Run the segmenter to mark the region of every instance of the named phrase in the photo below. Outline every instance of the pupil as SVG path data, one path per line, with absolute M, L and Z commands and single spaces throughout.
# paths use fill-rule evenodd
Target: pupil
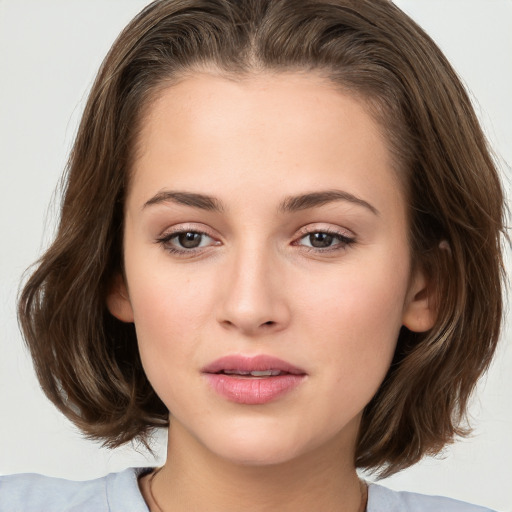
M 199 246 L 201 241 L 201 236 L 199 233 L 189 232 L 185 232 L 187 233 L 182 233 L 178 235 L 178 240 L 181 246 L 185 248 L 195 248 Z
M 330 247 L 332 243 L 333 239 L 333 236 L 327 233 L 315 233 L 310 235 L 310 242 L 313 247 L 321 248 Z

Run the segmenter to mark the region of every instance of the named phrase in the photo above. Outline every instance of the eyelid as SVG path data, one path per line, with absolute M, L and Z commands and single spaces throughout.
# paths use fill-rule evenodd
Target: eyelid
M 160 244 L 166 251 L 178 256 L 193 256 L 209 249 L 210 247 L 221 244 L 217 237 L 207 228 L 203 225 L 199 226 L 193 223 L 186 223 L 184 224 L 179 224 L 166 229 L 162 233 L 156 237 L 155 242 L 156 244 Z M 180 248 L 177 246 L 171 245 L 171 240 L 175 237 L 186 232 L 192 232 L 209 237 L 214 243 L 204 247 L 188 248 Z
M 339 227 L 335 227 L 323 225 L 319 223 L 315 223 L 304 226 L 298 230 L 298 235 L 303 236 L 314 233 L 326 233 L 343 237 L 351 239 L 355 239 L 356 235 L 350 230 L 346 228 Z
M 292 244 L 292 245 L 299 246 L 303 251 L 326 255 L 329 253 L 337 253 L 346 250 L 356 242 L 356 237 L 354 233 L 344 228 L 334 228 L 331 226 L 326 227 L 318 224 L 314 224 L 312 225 L 307 225 L 300 229 Z M 332 246 L 324 247 L 313 247 L 300 244 L 300 241 L 304 238 L 315 233 L 321 233 L 330 235 L 338 239 L 338 243 Z
M 213 239 L 217 238 L 207 226 L 201 224 L 191 223 L 185 223 L 183 224 L 178 224 L 167 228 L 159 235 L 156 237 L 160 240 L 167 237 L 186 232 L 194 232 L 206 235 Z

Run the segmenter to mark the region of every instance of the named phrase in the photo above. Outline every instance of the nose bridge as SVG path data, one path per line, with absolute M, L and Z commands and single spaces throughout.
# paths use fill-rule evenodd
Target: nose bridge
M 282 328 L 286 325 L 289 319 L 289 309 L 282 288 L 279 258 L 268 242 L 251 239 L 244 242 L 233 249 L 227 271 L 224 293 L 223 302 L 220 306 L 220 321 L 223 325 L 236 328 L 247 334 L 252 334 L 262 331 L 274 330 Z

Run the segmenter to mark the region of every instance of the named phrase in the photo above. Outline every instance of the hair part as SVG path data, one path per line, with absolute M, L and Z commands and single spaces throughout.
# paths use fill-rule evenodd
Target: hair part
M 389 475 L 417 462 L 425 454 L 435 454 L 457 435 L 464 435 L 464 415 L 474 386 L 491 361 L 498 339 L 502 314 L 501 280 L 503 271 L 500 237 L 503 231 L 503 195 L 498 175 L 467 93 L 445 57 L 425 32 L 389 0 L 157 0 L 145 8 L 121 33 L 103 63 L 91 91 L 67 167 L 60 222 L 56 239 L 42 258 L 20 295 L 19 318 L 43 391 L 88 436 L 113 447 L 137 438 L 146 440 L 152 429 L 168 425 L 168 411 L 147 380 L 139 356 L 134 325 L 117 321 L 106 309 L 106 297 L 114 279 L 123 269 L 122 244 L 124 205 L 141 122 L 158 92 L 195 72 L 213 70 L 231 79 L 243 79 L 263 73 L 317 72 L 342 90 L 359 98 L 377 121 L 397 163 L 397 171 L 409 202 L 411 258 L 429 277 L 439 313 L 434 329 L 418 335 L 402 327 L 393 363 L 379 391 L 364 410 L 356 452 L 356 466 Z

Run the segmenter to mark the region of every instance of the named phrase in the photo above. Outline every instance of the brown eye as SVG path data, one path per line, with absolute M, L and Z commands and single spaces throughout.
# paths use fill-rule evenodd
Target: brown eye
M 204 235 L 200 233 L 194 232 L 186 232 L 178 234 L 174 237 L 175 239 L 181 247 L 189 249 L 196 248 L 200 246 Z
M 328 233 L 317 232 L 319 233 L 313 233 L 309 235 L 309 241 L 312 247 L 319 248 L 326 248 L 331 246 L 333 241 L 335 237 Z
M 195 231 L 177 231 L 177 232 L 165 235 L 158 239 L 157 242 L 163 246 L 168 251 L 175 254 L 195 254 L 195 250 L 200 250 L 212 245 L 218 245 L 218 243 L 210 236 L 203 232 Z
M 327 252 L 329 250 L 333 251 L 338 250 L 343 250 L 355 242 L 355 239 L 348 237 L 344 234 L 335 232 L 323 231 L 313 231 L 306 234 L 299 239 L 297 245 L 300 245 L 310 250 L 315 250 Z

